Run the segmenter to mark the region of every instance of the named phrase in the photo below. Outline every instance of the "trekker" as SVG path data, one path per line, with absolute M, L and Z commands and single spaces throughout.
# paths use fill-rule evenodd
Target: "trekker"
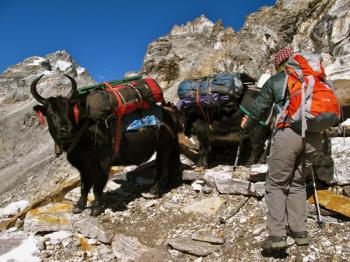
M 312 163 L 316 158 L 317 154 L 320 150 L 322 137 L 320 132 L 305 132 L 305 138 L 303 139 L 301 132 L 290 127 L 287 115 L 287 119 L 278 125 L 273 138 L 268 165 L 269 165 L 269 171 L 266 177 L 265 190 L 266 203 L 268 208 L 267 221 L 268 236 L 262 243 L 263 250 L 268 251 L 281 251 L 287 249 L 287 233 L 293 237 L 297 245 L 308 245 L 309 241 L 308 238 L 306 222 L 306 185 L 305 178 L 312 167 Z M 284 87 L 288 78 L 285 70 L 288 58 L 292 56 L 293 52 L 291 48 L 283 48 L 278 51 L 273 58 L 273 62 L 277 73 L 270 78 L 264 85 L 261 92 L 256 101 L 251 115 L 242 119 L 241 127 L 250 130 L 261 120 L 266 118 L 272 107 L 277 115 L 284 106 L 286 101 L 285 96 L 289 96 L 288 87 L 286 93 Z

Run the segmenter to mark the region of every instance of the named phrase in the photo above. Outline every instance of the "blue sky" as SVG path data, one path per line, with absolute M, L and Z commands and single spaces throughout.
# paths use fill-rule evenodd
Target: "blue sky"
M 275 5 L 276 0 L 175 0 L 171 1 L 163 0 L 130 0 L 126 1 L 96 0 L 0 0 L 0 73 L 10 66 L 20 62 L 24 59 L 34 55 L 43 56 L 58 50 L 66 50 L 78 64 L 88 69 L 94 79 L 99 82 L 109 80 L 122 78 L 126 71 L 138 71 L 141 67 L 148 44 L 159 37 L 168 33 L 175 24 L 180 25 L 192 20 L 203 14 L 214 22 L 221 17 L 225 27 L 232 26 L 237 32 L 244 23 L 246 15 L 256 11 L 259 7 Z

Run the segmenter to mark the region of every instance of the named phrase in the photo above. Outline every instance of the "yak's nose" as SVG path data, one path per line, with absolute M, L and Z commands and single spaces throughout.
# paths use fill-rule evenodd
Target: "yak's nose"
M 68 126 L 61 126 L 59 130 L 60 134 L 60 135 L 65 136 L 66 136 L 70 134 L 72 129 Z

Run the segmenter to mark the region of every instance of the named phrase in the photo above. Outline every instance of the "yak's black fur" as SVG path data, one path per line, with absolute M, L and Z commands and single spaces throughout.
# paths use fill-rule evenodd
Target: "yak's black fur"
M 185 135 L 189 137 L 193 136 L 197 137 L 199 144 L 199 155 L 198 166 L 208 167 L 208 158 L 213 146 L 226 147 L 231 147 L 239 144 L 240 139 L 244 140 L 240 149 L 241 153 L 245 151 L 252 151 L 244 153 L 248 154 L 246 161 L 240 161 L 241 164 L 250 165 L 259 161 L 264 150 L 264 145 L 266 140 L 270 134 L 270 128 L 259 124 L 254 129 L 243 132 L 240 125 L 243 115 L 243 113 L 238 109 L 244 95 L 248 95 L 246 87 L 241 98 L 235 101 L 235 105 L 225 110 L 218 108 L 205 109 L 209 116 L 210 126 L 208 120 L 204 118 L 202 111 L 197 107 L 195 107 L 190 110 L 184 110 L 180 112 L 180 118 L 184 128 Z M 254 103 L 256 97 L 252 97 L 249 99 L 249 103 Z
M 91 211 L 92 215 L 98 215 L 103 211 L 102 198 L 103 190 L 108 179 L 109 170 L 112 165 L 129 165 L 133 164 L 137 165 L 147 161 L 156 151 L 157 175 L 155 183 L 151 189 L 151 193 L 158 195 L 172 183 L 180 181 L 180 166 L 179 147 L 177 135 L 177 120 L 173 113 L 162 107 L 164 125 L 157 127 L 146 128 L 142 131 L 128 132 L 122 133 L 118 155 L 114 158 L 114 139 L 115 129 L 117 125 L 115 117 L 110 118 L 107 126 L 103 121 L 99 123 L 89 117 L 86 110 L 85 103 L 87 95 L 78 95 L 76 89 L 76 84 L 73 78 L 66 76 L 72 81 L 72 95 L 69 97 L 63 97 L 59 96 L 46 99 L 42 98 L 36 91 L 36 85 L 41 77 L 37 79 L 32 83 L 31 92 L 34 98 L 41 104 L 34 107 L 34 111 L 41 111 L 46 118 L 48 123 L 49 132 L 56 143 L 65 151 L 67 151 L 67 158 L 70 163 L 80 171 L 81 181 L 81 196 L 74 208 L 75 213 L 81 212 L 86 206 L 88 193 L 93 186 L 95 201 Z M 78 125 L 74 120 L 73 108 L 76 104 L 80 110 Z M 72 143 L 77 143 L 73 147 Z

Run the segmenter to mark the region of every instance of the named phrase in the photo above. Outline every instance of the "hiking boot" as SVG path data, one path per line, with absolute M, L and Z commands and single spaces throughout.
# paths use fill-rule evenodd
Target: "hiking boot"
M 298 232 L 294 232 L 290 231 L 290 234 L 291 236 L 295 241 L 298 246 L 304 246 L 309 244 L 308 234 L 307 231 Z
M 288 245 L 287 244 L 287 237 L 283 236 L 269 236 L 262 242 L 261 246 L 263 250 L 270 251 L 276 251 L 283 250 L 287 249 Z

